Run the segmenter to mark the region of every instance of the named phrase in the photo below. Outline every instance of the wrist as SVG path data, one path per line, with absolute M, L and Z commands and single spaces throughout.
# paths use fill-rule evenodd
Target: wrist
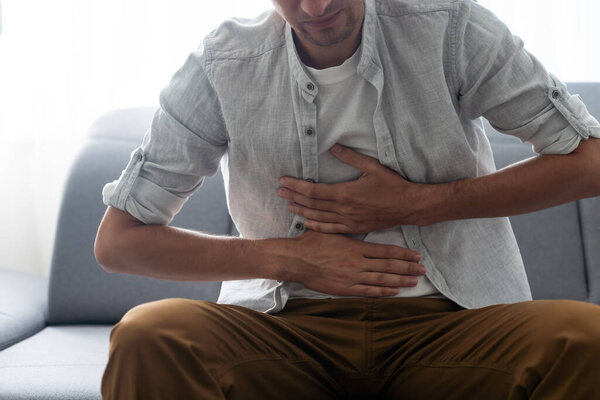
M 452 194 L 456 191 L 455 182 L 439 184 L 416 184 L 412 200 L 414 207 L 413 213 L 410 218 L 410 224 L 421 226 L 431 225 L 453 219 L 452 215 L 453 199 L 456 197 Z
M 278 238 L 276 239 L 265 239 L 256 242 L 260 249 L 258 258 L 260 266 L 261 275 L 266 279 L 285 281 L 291 281 L 296 279 L 294 264 L 295 266 L 293 253 L 296 247 L 294 239 L 288 238 Z

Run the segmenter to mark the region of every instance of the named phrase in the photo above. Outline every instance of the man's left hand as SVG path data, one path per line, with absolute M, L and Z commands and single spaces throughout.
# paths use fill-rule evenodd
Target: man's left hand
M 384 229 L 403 224 L 418 225 L 419 214 L 424 205 L 424 191 L 428 185 L 411 183 L 390 169 L 384 166 L 376 159 L 337 144 L 331 150 L 331 154 L 341 161 L 358 169 L 363 173 L 356 181 L 334 184 L 325 184 L 313 183 L 290 177 L 281 177 L 280 182 L 282 187 L 278 189 L 278 195 L 290 201 L 288 208 L 293 213 L 305 217 L 305 228 L 326 233 L 366 233 Z

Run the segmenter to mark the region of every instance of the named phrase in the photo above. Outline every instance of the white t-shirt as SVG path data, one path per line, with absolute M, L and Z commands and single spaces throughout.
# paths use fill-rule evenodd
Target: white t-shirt
M 375 88 L 356 72 L 360 58 L 361 46 L 353 56 L 339 66 L 319 70 L 304 66 L 319 89 L 315 101 L 317 108 L 317 125 L 315 131 L 317 136 L 319 156 L 318 161 L 319 183 L 336 183 L 356 180 L 361 174 L 359 170 L 338 160 L 328 151 L 336 142 L 377 159 L 377 147 L 373 119 L 377 93 Z M 416 287 L 401 288 L 397 297 L 419 297 L 424 296 L 443 297 L 426 276 L 420 276 Z M 296 282 L 290 282 L 290 298 L 334 298 L 351 296 L 334 296 L 313 291 Z M 403 247 L 408 247 L 401 232 L 397 229 L 398 237 L 394 244 Z M 366 235 L 349 235 L 362 240 Z

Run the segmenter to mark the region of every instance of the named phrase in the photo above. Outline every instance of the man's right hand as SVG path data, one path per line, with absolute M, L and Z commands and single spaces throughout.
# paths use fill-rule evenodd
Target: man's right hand
M 292 253 L 296 262 L 292 262 L 289 280 L 298 282 L 310 289 L 329 294 L 341 296 L 358 296 L 373 297 L 392 296 L 398 294 L 398 288 L 405 287 L 414 287 L 417 283 L 417 277 L 425 274 L 425 267 L 418 263 L 420 256 L 417 252 L 399 246 L 369 243 L 338 234 L 327 234 L 308 230 L 305 234 L 294 239 Z

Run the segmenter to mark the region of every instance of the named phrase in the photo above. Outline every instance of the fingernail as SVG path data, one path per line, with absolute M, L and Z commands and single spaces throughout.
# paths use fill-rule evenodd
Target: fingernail
M 285 178 L 280 178 L 279 182 L 281 183 L 279 184 L 285 184 Z
M 424 274 L 426 273 L 426 268 L 423 266 L 419 266 L 421 267 L 417 267 L 419 268 L 417 269 L 419 273 Z
M 417 278 L 412 278 L 411 277 L 410 282 L 412 285 L 416 285 L 418 282 Z
M 336 153 L 340 153 L 342 151 L 342 147 L 337 144 L 335 145 L 331 148 L 332 153 L 333 152 Z

